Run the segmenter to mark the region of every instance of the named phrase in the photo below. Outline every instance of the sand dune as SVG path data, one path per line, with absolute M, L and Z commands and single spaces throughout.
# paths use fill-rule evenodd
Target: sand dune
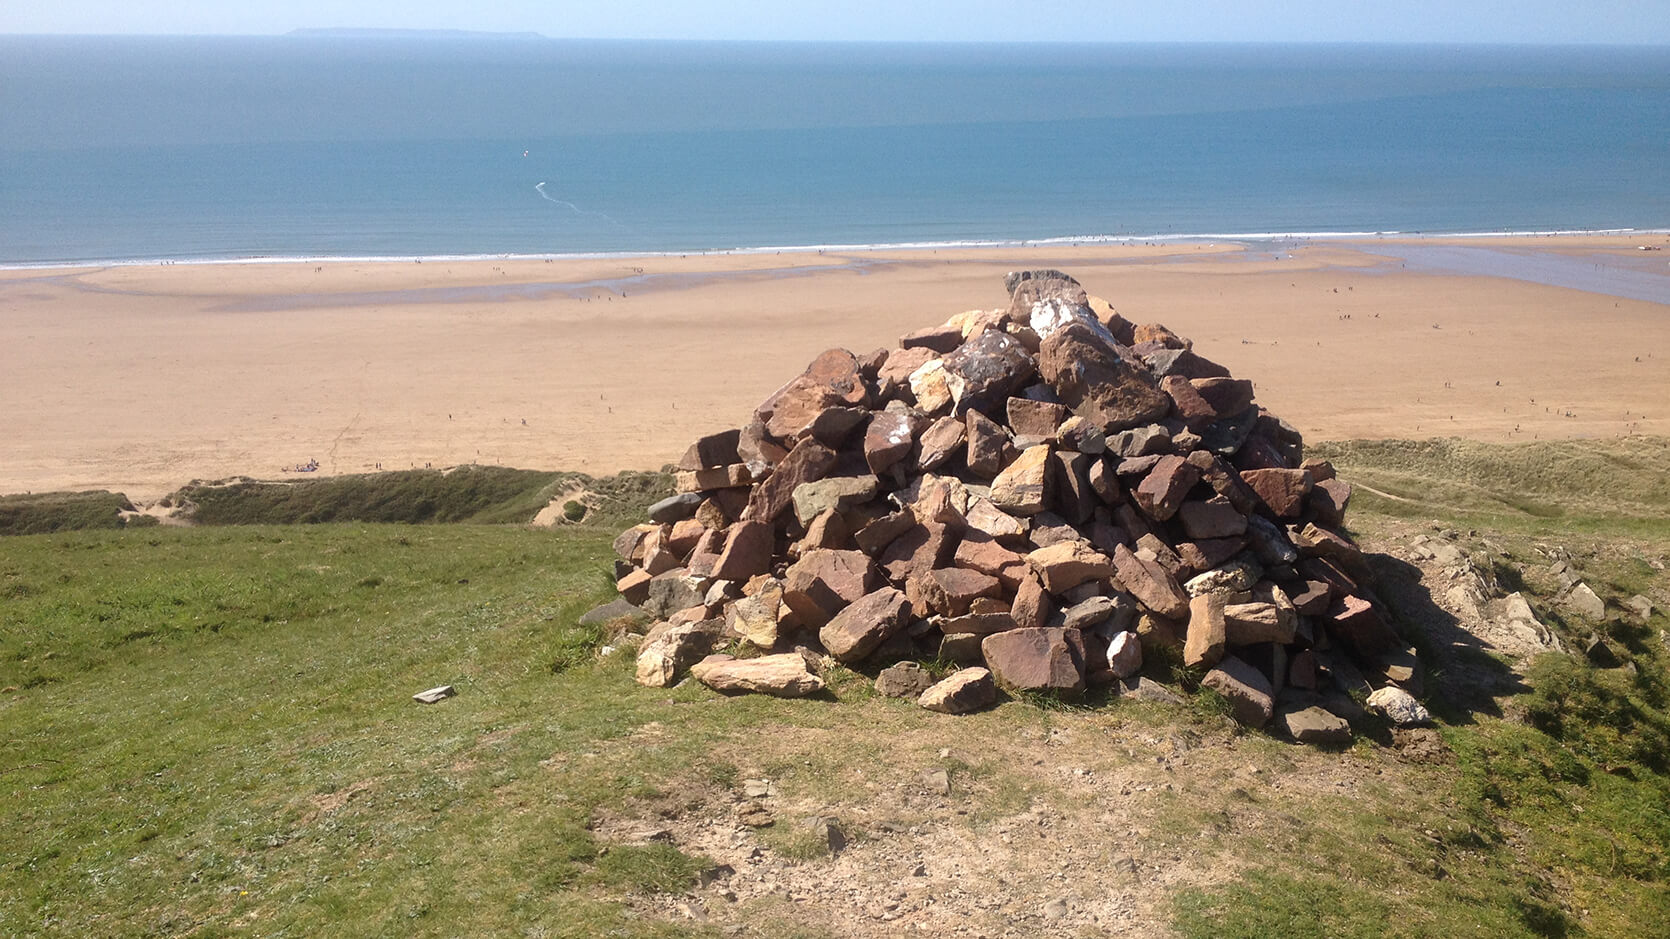
M 1198 350 L 1258 384 L 1259 400 L 1313 438 L 1462 436 L 1499 440 L 1670 432 L 1670 304 L 1603 293 L 1612 271 L 1652 297 L 1660 278 L 1670 292 L 1670 252 L 1637 252 L 1636 245 L 1668 242 L 1654 237 L 1466 239 L 1523 257 L 1513 276 L 1472 276 L 1401 261 L 1406 242 L 1232 243 L 510 261 L 172 265 L 0 272 L 0 493 L 108 487 L 148 501 L 188 480 L 239 474 L 280 477 L 282 468 L 317 459 L 327 474 L 477 462 L 594 472 L 660 467 L 700 433 L 734 424 L 820 350 L 838 345 L 864 352 L 965 309 L 1003 306 L 1002 272 L 1022 267 L 1061 266 L 1135 322 L 1162 322 L 1194 340 Z M 1541 254 L 1595 266 L 1590 290 L 1532 283 Z

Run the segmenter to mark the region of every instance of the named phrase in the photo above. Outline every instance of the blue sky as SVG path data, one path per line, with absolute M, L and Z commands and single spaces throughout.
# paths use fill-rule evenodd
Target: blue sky
M 146 3 L 129 0 L 18 0 L 0 4 L 0 33 L 93 33 L 274 34 L 305 27 L 363 27 L 534 31 L 553 37 L 700 39 L 1028 41 L 1344 41 L 1670 44 L 1670 0 L 1143 0 L 802 0 L 796 3 L 765 0 L 498 0 L 491 2 L 444 0 L 184 0 Z

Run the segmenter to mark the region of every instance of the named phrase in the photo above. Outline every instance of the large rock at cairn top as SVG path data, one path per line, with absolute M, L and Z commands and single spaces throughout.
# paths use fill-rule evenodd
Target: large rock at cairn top
M 865 405 L 868 400 L 868 391 L 855 355 L 843 349 L 833 349 L 825 352 L 812 362 L 804 372 L 771 395 L 756 411 L 756 417 L 763 422 L 769 435 L 782 441 L 794 438 L 811 425 L 825 409 L 832 407 Z
M 1115 349 L 1106 334 L 1074 318 L 1061 326 L 1042 341 L 1038 357 L 1038 371 L 1059 398 L 1076 414 L 1108 434 L 1165 418 L 1171 406 L 1171 399 L 1157 387 L 1151 375 L 1142 367 L 1131 364 Z
M 954 404 L 953 414 L 960 415 L 972 408 L 988 414 L 1003 406 L 1012 393 L 1022 387 L 1037 371 L 1031 355 L 1019 340 L 1003 332 L 988 330 L 944 357 L 942 365 L 946 384 Z

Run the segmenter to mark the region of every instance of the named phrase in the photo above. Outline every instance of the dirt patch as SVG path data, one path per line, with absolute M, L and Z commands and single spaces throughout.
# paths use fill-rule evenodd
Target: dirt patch
M 564 524 L 569 524 L 570 520 L 564 515 L 565 507 L 569 502 L 577 502 L 586 508 L 588 513 L 597 507 L 600 498 L 597 494 L 582 486 L 572 486 L 553 498 L 550 502 L 536 514 L 531 524 L 537 527 L 553 527 Z
M 377 782 L 374 778 L 355 782 L 346 787 L 328 793 L 316 794 L 310 799 L 314 807 L 297 823 L 302 826 L 308 825 L 320 818 L 337 812 L 354 799 L 373 789 Z
M 685 895 L 630 900 L 646 916 L 719 925 L 749 936 L 774 935 L 791 923 L 817 923 L 832 936 L 877 937 L 917 934 L 1005 937 L 1045 934 L 1170 937 L 1170 899 L 1181 888 L 1227 883 L 1260 858 L 1246 846 L 1283 843 L 1297 827 L 1395 792 L 1416 793 L 1422 772 L 1387 747 L 1329 753 L 1238 733 L 1226 721 L 1179 729 L 1176 718 L 1121 704 L 1104 712 L 1008 713 L 1004 735 L 946 720 L 930 730 L 890 737 L 887 750 L 870 753 L 852 743 L 852 729 L 760 728 L 714 749 L 736 760 L 737 782 L 690 778 L 594 822 L 593 833 L 606 844 L 664 841 L 717 862 L 709 883 Z M 833 818 L 847 844 L 831 853 L 812 821 Z M 892 705 L 870 701 L 858 706 L 884 714 Z

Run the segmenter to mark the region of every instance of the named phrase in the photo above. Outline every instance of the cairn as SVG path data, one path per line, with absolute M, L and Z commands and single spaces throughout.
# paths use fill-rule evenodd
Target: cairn
M 616 538 L 618 592 L 656 621 L 638 647 L 637 681 L 659 687 L 692 677 L 720 691 L 800 696 L 822 689 L 819 662 L 884 665 L 877 688 L 951 714 L 990 705 L 998 690 L 1078 696 L 1091 684 L 1148 698 L 1176 696 L 1142 674 L 1143 663 L 1183 665 L 1228 699 L 1239 722 L 1259 728 L 1274 721 L 1295 739 L 1322 742 L 1349 740 L 1350 692 L 1391 685 L 1419 693 L 1415 660 L 1372 591 L 1362 553 L 1340 527 L 1352 492 L 1326 461 L 1304 460 L 1300 433 L 1256 404 L 1253 389 L 1161 324 L 1132 325 L 1063 272 L 1047 270 L 1009 273 L 1007 308 L 963 313 L 866 356 L 830 349 L 760 405 L 746 426 L 697 439 L 676 466 L 677 494 L 650 507 L 650 519 Z M 954 662 L 962 667 L 935 684 L 916 661 Z M 732 641 L 749 655 L 710 654 Z

